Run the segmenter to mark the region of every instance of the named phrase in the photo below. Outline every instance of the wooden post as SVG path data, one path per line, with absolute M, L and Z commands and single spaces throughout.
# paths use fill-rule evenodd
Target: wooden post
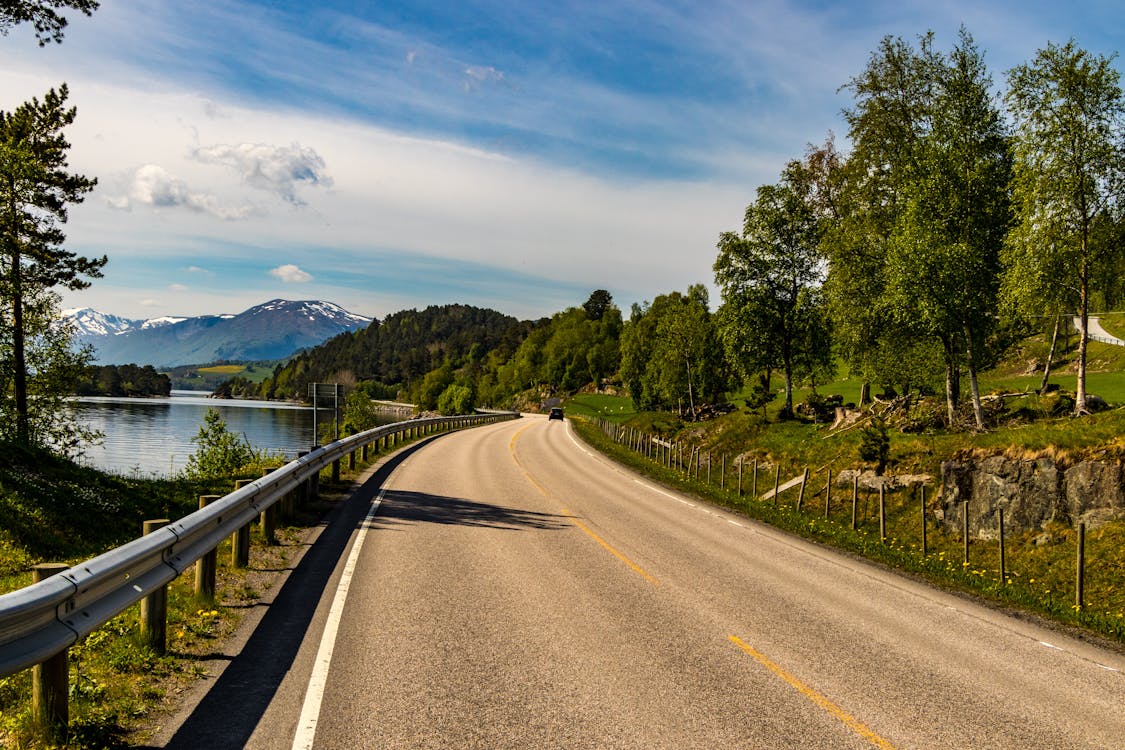
M 142 599 L 140 603 L 141 631 L 141 638 L 159 654 L 163 655 L 166 651 L 167 613 L 167 586 L 165 585 Z M 155 519 L 143 521 L 143 535 L 150 534 L 170 523 L 170 519 Z
M 963 517 L 963 562 L 968 565 L 970 556 L 969 551 L 969 504 L 967 500 L 962 503 Z
M 773 500 L 775 507 L 779 502 L 778 493 L 779 487 L 780 469 L 780 465 L 778 462 L 775 466 L 775 482 L 774 489 Z
M 69 719 L 69 708 L 68 704 L 69 688 L 68 649 L 65 649 L 42 662 L 32 667 L 32 712 L 37 724 L 42 727 L 51 740 L 59 740 L 65 735 Z M 55 563 L 46 563 L 33 566 L 33 581 L 39 582 L 68 569 L 68 565 Z
M 340 459 L 337 459 L 332 462 L 331 477 L 331 481 L 334 483 L 338 483 L 340 480 L 341 464 Z
M 924 558 L 928 552 L 927 543 L 927 529 L 926 506 L 926 489 L 924 484 L 919 485 L 920 489 L 921 503 L 920 501 L 921 513 L 922 541 L 922 554 Z
M 886 539 L 886 533 L 885 526 L 886 522 L 885 511 L 885 483 L 880 480 L 879 493 L 879 518 L 880 540 L 885 543 Z
M 217 561 L 217 549 L 212 549 L 201 557 L 196 563 L 195 594 L 197 598 L 210 601 L 214 598 Z M 219 495 L 199 495 L 199 508 L 202 509 L 222 496 Z
M 1000 578 L 1000 582 L 1001 586 L 1006 585 L 1006 563 L 1005 552 L 1004 529 L 1004 519 L 1003 508 L 998 508 L 999 550 Z
M 364 443 L 361 448 L 361 462 L 367 462 L 369 458 L 369 452 L 371 445 L 367 443 Z
M 827 472 L 827 477 L 825 489 L 825 494 L 824 517 L 826 520 L 830 518 L 830 499 L 831 495 L 832 473 L 831 467 L 828 467 Z
M 352 450 L 348 455 L 348 467 L 349 471 L 354 471 L 356 467 L 356 451 Z
M 758 461 L 756 457 L 753 464 L 752 483 L 752 495 L 756 500 L 758 497 Z
M 1075 606 L 1080 610 L 1084 608 L 1084 574 L 1085 552 L 1085 523 L 1081 521 L 1078 526 L 1075 600 Z
M 708 458 L 707 469 L 707 478 L 706 480 L 708 485 L 711 485 L 712 481 L 712 456 L 709 451 L 707 454 Z
M 851 529 L 856 531 L 857 527 L 858 490 L 858 472 L 853 478 L 851 513 Z
M 725 491 L 726 467 L 726 454 L 724 453 L 721 458 L 721 475 L 720 488 Z
M 796 509 L 798 513 L 801 511 L 807 483 L 809 476 L 809 469 L 806 465 L 804 469 L 797 502 Z
M 742 490 L 743 464 L 744 462 L 740 456 L 738 463 L 737 493 L 737 495 L 740 499 L 742 495 Z

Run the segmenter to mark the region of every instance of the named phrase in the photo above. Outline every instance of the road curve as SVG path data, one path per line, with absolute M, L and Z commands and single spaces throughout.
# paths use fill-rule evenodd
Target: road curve
M 238 745 L 257 748 L 1122 748 L 1125 743 L 1125 657 L 924 586 L 660 488 L 595 455 L 575 439 L 566 423 L 534 417 L 439 437 L 401 462 L 384 482 L 378 508 L 353 533 L 284 672 L 264 689 L 269 701 Z

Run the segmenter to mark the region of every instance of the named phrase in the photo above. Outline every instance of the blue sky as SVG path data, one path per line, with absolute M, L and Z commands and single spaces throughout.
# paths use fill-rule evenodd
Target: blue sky
M 860 72 L 882 36 L 936 32 L 938 47 L 948 48 L 963 23 L 983 50 L 998 90 L 1008 69 L 1029 59 L 1049 41 L 1075 40 L 1090 51 L 1112 55 L 1125 35 L 1125 14 L 1115 2 L 842 2 L 653 2 L 638 0 L 563 3 L 483 2 L 297 2 L 106 0 L 91 18 L 72 16 L 64 44 L 39 48 L 29 27 L 17 27 L 0 40 L 0 108 L 8 110 L 66 80 L 79 117 L 69 131 L 72 168 L 100 180 L 96 192 L 70 213 L 68 247 L 87 255 L 109 255 L 105 276 L 86 291 L 64 294 L 64 303 L 132 317 L 237 312 L 272 298 L 325 299 L 379 318 L 402 308 L 458 302 L 488 306 L 521 317 L 540 317 L 583 302 L 593 289 L 608 288 L 622 307 L 695 283 L 710 285 L 719 232 L 737 229 L 758 185 L 775 181 L 784 163 L 833 131 L 847 148 L 841 110 L 851 103 L 841 85 Z

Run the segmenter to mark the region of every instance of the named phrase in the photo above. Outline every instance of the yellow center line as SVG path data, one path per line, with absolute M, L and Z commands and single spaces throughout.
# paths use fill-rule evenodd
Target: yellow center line
M 562 508 L 561 513 L 569 517 L 573 524 L 589 536 L 606 550 L 616 557 L 632 570 L 654 585 L 659 585 L 659 581 L 622 553 L 618 551 L 574 516 L 568 509 Z M 533 478 L 520 461 L 515 451 L 516 440 L 524 431 L 533 425 L 529 425 L 520 429 L 512 438 L 509 445 L 510 453 L 527 480 L 545 497 L 550 497 L 549 493 Z
M 885 750 L 895 750 L 893 745 L 817 691 L 804 683 L 760 652 L 736 636 L 732 635 L 728 639 L 807 698 L 825 710 L 875 747 Z

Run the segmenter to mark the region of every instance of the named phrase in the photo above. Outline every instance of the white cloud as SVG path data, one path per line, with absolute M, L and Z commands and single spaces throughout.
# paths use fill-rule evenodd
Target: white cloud
M 333 179 L 326 173 L 324 160 L 314 149 L 295 143 L 285 147 L 261 143 L 242 143 L 234 145 L 221 144 L 193 149 L 191 153 L 193 158 L 205 164 L 220 164 L 233 168 L 246 184 L 275 194 L 293 205 L 304 205 L 304 201 L 296 195 L 297 184 L 331 187 Z
M 246 205 L 229 207 L 215 195 L 190 189 L 184 181 L 157 164 L 145 164 L 133 172 L 125 195 L 107 196 L 106 201 L 113 208 L 120 210 L 130 210 L 135 205 L 144 205 L 159 209 L 183 207 L 195 212 L 205 213 L 226 220 L 244 220 L 253 213 L 253 207 Z
M 189 291 L 189 287 L 185 285 L 177 283 L 172 283 L 174 284 L 169 285 L 168 290 L 175 292 L 184 292 Z
M 293 264 L 285 264 L 269 271 L 269 274 L 277 278 L 286 283 L 300 283 L 312 281 L 313 276 Z

